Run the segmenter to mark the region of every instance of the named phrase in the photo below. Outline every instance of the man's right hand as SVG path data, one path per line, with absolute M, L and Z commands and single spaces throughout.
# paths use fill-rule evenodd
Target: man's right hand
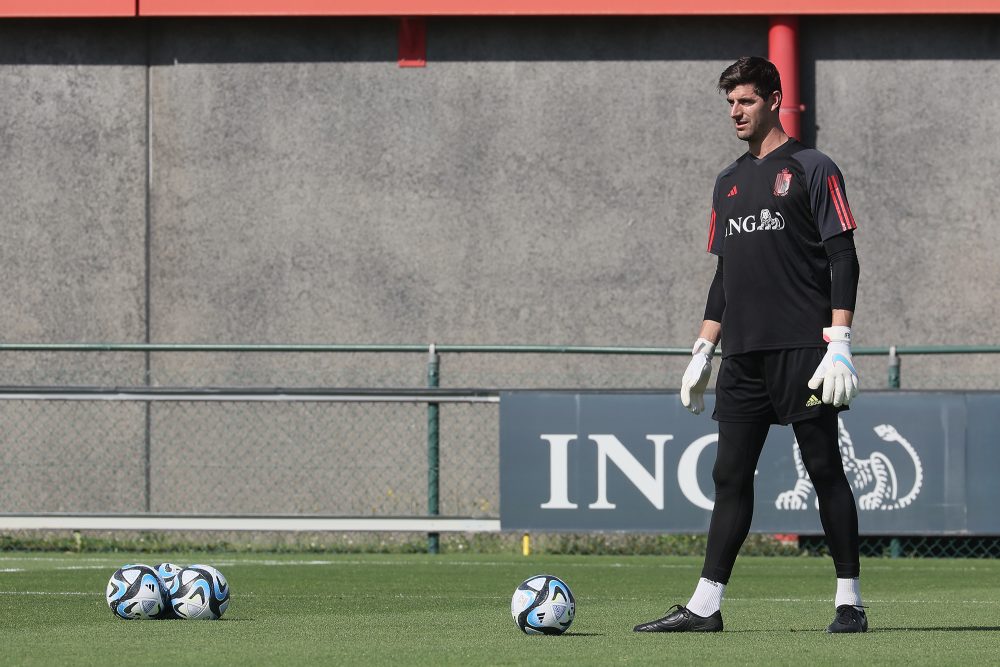
M 682 378 L 680 396 L 682 404 L 694 414 L 698 416 L 704 409 L 704 393 L 707 387 L 711 374 L 711 360 L 715 350 L 715 345 L 705 338 L 699 338 L 694 345 L 692 352 L 692 358 Z

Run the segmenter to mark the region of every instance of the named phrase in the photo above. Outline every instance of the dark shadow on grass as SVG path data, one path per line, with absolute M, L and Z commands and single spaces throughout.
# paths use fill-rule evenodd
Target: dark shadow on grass
M 604 633 L 593 633 L 571 632 L 565 632 L 560 636 L 567 637 L 585 637 L 604 636 Z
M 916 631 L 935 631 L 958 632 L 1000 632 L 1000 626 L 942 626 L 932 627 L 886 627 L 870 628 L 869 632 Z
M 920 627 L 880 627 L 869 628 L 868 634 L 888 632 L 931 632 L 935 631 L 954 632 L 1000 632 L 1000 626 L 940 626 L 934 627 L 930 626 Z M 723 632 L 718 634 L 747 633 L 782 633 L 786 631 L 782 629 L 755 630 L 750 629 L 727 629 Z M 812 633 L 835 634 L 826 632 L 824 628 L 790 628 L 786 632 L 799 633 Z
M 253 621 L 254 619 L 246 617 L 236 617 L 234 618 L 218 618 L 205 622 L 216 623 L 223 623 L 247 621 Z M 172 622 L 190 622 L 185 619 L 176 617 L 167 617 L 169 618 L 155 619 L 159 622 L 167 621 Z

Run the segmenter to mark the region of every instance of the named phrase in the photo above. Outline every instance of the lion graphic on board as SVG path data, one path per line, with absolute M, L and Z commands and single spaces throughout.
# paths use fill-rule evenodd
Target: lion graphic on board
M 842 419 L 838 418 L 839 430 L 839 445 L 845 472 L 851 485 L 856 490 L 859 510 L 893 510 L 905 508 L 913 502 L 919 494 L 923 479 L 923 471 L 920 459 L 912 445 L 890 424 L 880 424 L 872 430 L 884 442 L 898 444 L 909 456 L 915 468 L 914 483 L 907 493 L 901 497 L 896 469 L 889 456 L 880 451 L 875 451 L 866 460 L 856 457 L 852 440 Z M 805 468 L 797 441 L 793 441 L 793 456 L 798 478 L 793 488 L 778 495 L 774 503 L 778 509 L 791 510 L 804 510 L 808 508 L 810 498 L 814 496 L 814 488 Z M 813 502 L 818 506 L 818 499 L 813 498 Z

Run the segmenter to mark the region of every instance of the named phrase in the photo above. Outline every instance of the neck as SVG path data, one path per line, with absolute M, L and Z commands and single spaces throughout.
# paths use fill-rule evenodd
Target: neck
M 764 157 L 788 141 L 789 137 L 780 124 L 769 129 L 765 135 L 759 138 L 751 138 L 749 141 L 749 152 L 755 157 L 760 158 Z

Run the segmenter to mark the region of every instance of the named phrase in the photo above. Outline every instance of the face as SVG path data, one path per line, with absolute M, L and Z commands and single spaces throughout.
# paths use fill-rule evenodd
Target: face
M 777 113 L 780 106 L 780 93 L 775 92 L 766 100 L 757 95 L 752 84 L 740 84 L 727 94 L 726 99 L 730 106 L 730 116 L 733 121 L 738 138 L 745 141 L 760 140 L 777 124 Z

